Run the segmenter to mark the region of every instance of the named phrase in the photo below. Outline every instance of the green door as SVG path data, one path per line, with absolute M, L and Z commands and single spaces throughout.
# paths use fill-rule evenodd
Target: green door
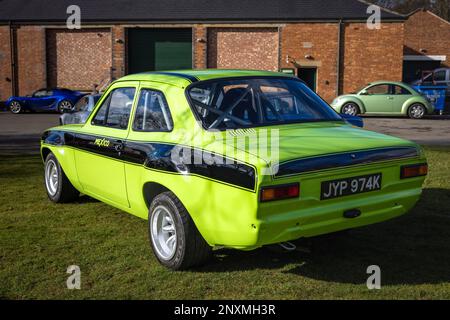
M 140 28 L 138 29 L 128 29 L 128 73 L 136 73 L 150 71 L 169 70 L 192 69 L 192 30 L 184 28 Z
M 390 86 L 389 84 L 377 84 L 366 89 L 362 99 L 366 108 L 367 113 L 392 113 L 392 107 L 393 95 L 391 95 Z
M 393 99 L 392 100 L 392 104 L 393 112 L 396 113 L 402 113 L 402 108 L 406 101 L 412 97 L 412 95 L 410 91 L 403 87 L 398 85 L 392 85 L 391 88 L 392 95 Z

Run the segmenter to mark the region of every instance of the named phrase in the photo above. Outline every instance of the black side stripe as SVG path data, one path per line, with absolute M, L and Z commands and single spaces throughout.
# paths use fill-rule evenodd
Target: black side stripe
M 78 149 L 126 162 L 141 165 L 147 168 L 174 174 L 195 175 L 222 182 L 234 186 L 255 192 L 256 184 L 256 172 L 255 168 L 247 164 L 228 160 L 222 156 L 196 148 L 181 148 L 173 144 L 140 142 L 130 141 L 123 141 L 113 138 L 96 136 L 72 132 L 51 130 L 44 133 L 42 137 L 43 142 L 47 144 L 60 146 L 65 145 Z M 179 154 L 180 149 L 188 156 L 190 161 L 174 161 L 173 154 Z M 213 163 L 204 161 L 198 162 L 199 155 L 201 159 L 216 159 Z
M 183 78 L 188 80 L 192 83 L 198 82 L 199 80 L 198 78 L 191 75 L 181 73 L 171 72 L 152 72 L 149 74 L 155 74 L 173 76 Z

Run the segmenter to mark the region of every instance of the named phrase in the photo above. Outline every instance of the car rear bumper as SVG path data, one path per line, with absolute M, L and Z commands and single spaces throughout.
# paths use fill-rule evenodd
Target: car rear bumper
M 300 209 L 292 211 L 279 215 L 273 216 L 261 222 L 259 229 L 258 241 L 257 246 L 272 244 L 298 239 L 304 237 L 311 237 L 368 225 L 388 220 L 402 215 L 409 211 L 415 205 L 419 198 L 422 191 L 422 188 L 416 188 L 385 195 L 381 195 L 348 201 L 344 201 L 340 204 L 326 205 L 310 209 L 306 212 Z M 357 209 L 361 212 L 360 216 L 353 218 L 348 218 L 344 217 L 344 212 Z

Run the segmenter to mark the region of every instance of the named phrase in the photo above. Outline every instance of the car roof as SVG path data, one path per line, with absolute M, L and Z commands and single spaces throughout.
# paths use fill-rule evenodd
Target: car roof
M 367 86 L 371 86 L 381 84 L 389 84 L 403 86 L 409 87 L 409 85 L 405 83 L 401 82 L 391 81 L 374 81 L 376 82 L 372 82 L 367 85 Z
M 116 82 L 125 81 L 149 81 L 162 82 L 183 87 L 185 87 L 194 82 L 225 78 L 248 77 L 250 76 L 255 77 L 293 77 L 290 75 L 277 72 L 253 70 L 223 69 L 207 69 L 203 70 L 185 70 L 163 71 L 148 72 L 128 75 L 117 80 Z

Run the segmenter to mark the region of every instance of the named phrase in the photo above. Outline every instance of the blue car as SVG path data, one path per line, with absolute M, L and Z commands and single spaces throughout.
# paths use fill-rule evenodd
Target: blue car
M 14 96 L 9 98 L 5 104 L 12 113 L 17 114 L 25 111 L 38 112 L 50 112 L 50 111 L 62 113 L 63 110 L 71 110 L 73 107 L 84 94 L 80 92 L 62 88 L 55 88 L 53 89 L 41 89 L 34 92 L 31 96 L 19 97 Z

